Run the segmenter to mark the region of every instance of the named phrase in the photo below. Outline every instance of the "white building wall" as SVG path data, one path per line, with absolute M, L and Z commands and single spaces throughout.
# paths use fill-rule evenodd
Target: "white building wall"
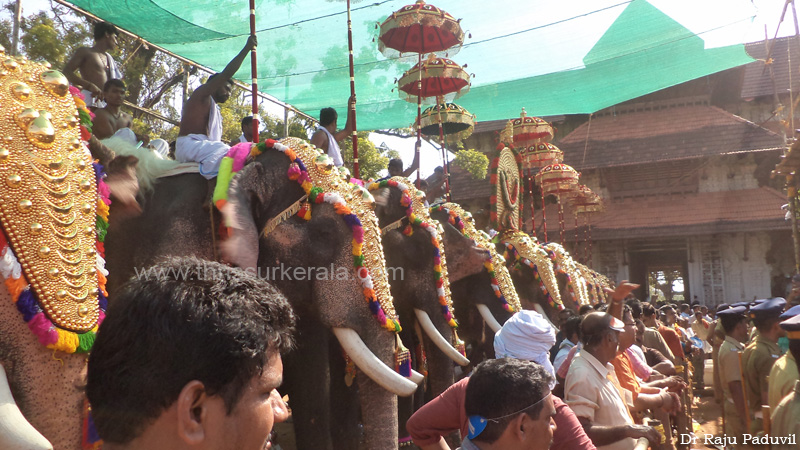
M 753 175 L 757 167 L 752 153 L 740 159 L 738 156 L 723 156 L 708 158 L 706 166 L 700 169 L 699 188 L 699 192 L 713 192 L 748 189 L 753 189 L 758 188 L 758 181 Z
M 769 298 L 771 294 L 770 266 L 766 262 L 766 254 L 770 246 L 769 236 L 764 232 L 726 234 L 720 237 L 719 241 L 725 276 L 725 293 L 727 302 L 750 301 L 761 298 Z

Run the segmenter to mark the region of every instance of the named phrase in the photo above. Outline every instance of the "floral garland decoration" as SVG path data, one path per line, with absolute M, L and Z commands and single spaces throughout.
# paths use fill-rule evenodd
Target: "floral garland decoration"
M 490 250 L 487 258 L 483 264 L 490 278 L 490 284 L 495 296 L 499 299 L 504 310 L 511 313 L 515 312 L 515 307 L 509 304 L 500 287 L 493 261 L 494 253 Z M 466 232 L 465 225 L 460 216 L 454 211 L 448 208 L 446 204 L 439 204 L 431 207 L 431 212 L 437 212 L 444 211 L 449 215 L 448 222 L 456 228 L 464 236 L 474 240 L 475 238 L 471 236 Z
M 104 319 L 108 302 L 107 298 L 108 294 L 105 287 L 108 273 L 105 267 L 103 243 L 108 225 L 109 206 L 111 202 L 109 198 L 109 189 L 103 180 L 105 174 L 101 165 L 94 163 L 98 197 L 96 207 L 96 260 L 98 284 L 98 297 L 99 315 L 96 325 L 87 332 L 79 333 L 57 327 L 47 316 L 40 306 L 36 295 L 28 282 L 4 232 L 0 234 L 0 274 L 5 280 L 5 284 L 11 295 L 12 299 L 32 333 L 36 335 L 41 344 L 48 348 L 67 353 L 86 353 L 90 351 L 95 340 L 97 329 Z M 82 140 L 87 140 L 90 136 L 92 113 L 87 110 L 81 92 L 70 85 L 70 90 L 79 112 L 80 120 L 80 131 Z
M 431 223 L 425 221 L 414 212 L 409 188 L 406 184 L 393 179 L 388 179 L 373 183 L 367 188 L 371 191 L 382 188 L 398 188 L 401 192 L 401 204 L 406 210 L 406 214 L 409 223 L 402 232 L 410 236 L 413 232 L 411 226 L 417 226 L 427 231 L 431 236 L 431 241 L 434 248 L 434 274 L 436 282 L 437 294 L 442 313 L 449 326 L 455 330 L 459 326 L 454 316 L 451 299 L 447 296 L 445 284 L 450 282 L 446 279 L 446 268 L 443 267 L 442 260 L 442 252 L 439 240 L 439 233 L 436 227 Z

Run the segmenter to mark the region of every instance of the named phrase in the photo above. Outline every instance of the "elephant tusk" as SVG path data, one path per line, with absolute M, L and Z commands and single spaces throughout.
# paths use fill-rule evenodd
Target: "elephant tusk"
M 559 332 L 559 328 L 552 322 L 546 313 L 544 309 L 540 304 L 536 303 L 533 308 L 546 319 L 556 332 L 556 333 Z
M 422 383 L 424 380 L 424 375 L 412 369 L 411 374 L 408 378 L 409 379 L 413 382 L 418 385 Z
M 440 350 L 447 356 L 459 365 L 464 366 L 469 365 L 469 360 L 454 348 L 438 331 L 427 313 L 417 308 L 413 308 L 421 327 L 425 333 Z
M 501 325 L 493 315 L 489 309 L 485 304 L 477 303 L 476 307 L 484 320 L 494 333 L 497 333 L 502 327 Z
M 342 347 L 358 368 L 372 380 L 387 390 L 399 396 L 407 397 L 413 394 L 417 389 L 417 384 L 411 380 L 407 379 L 391 369 L 374 355 L 355 331 L 349 328 L 332 328 L 333 332 Z
M 24 417 L 15 402 L 11 393 L 5 371 L 1 363 L 0 366 L 0 448 L 7 450 L 53 450 L 52 444 L 31 425 Z

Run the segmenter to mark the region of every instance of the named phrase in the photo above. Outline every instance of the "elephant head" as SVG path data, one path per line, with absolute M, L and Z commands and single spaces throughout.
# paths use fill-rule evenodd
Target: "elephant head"
M 368 448 L 386 448 L 396 445 L 396 394 L 411 395 L 417 384 L 391 370 L 395 363 L 396 334 L 379 323 L 365 298 L 363 284 L 353 265 L 353 230 L 337 211 L 338 206 L 327 203 L 313 204 L 308 221 L 286 210 L 301 201 L 306 194 L 299 184 L 288 177 L 290 168 L 296 168 L 285 153 L 270 149 L 245 166 L 235 177 L 228 194 L 229 237 L 220 248 L 225 258 L 275 285 L 286 295 L 298 317 L 297 349 L 285 358 L 283 388 L 290 396 L 299 448 L 335 448 L 331 438 L 330 393 L 332 383 L 345 384 L 344 373 L 331 372 L 328 361 L 332 357 L 344 363 L 342 348 L 359 369 L 355 375 Z M 215 231 L 206 205 L 208 188 L 206 181 L 196 173 L 161 178 L 147 197 L 142 215 L 111 227 L 106 246 L 115 287 L 123 279 L 138 274 L 138 267 L 145 267 L 162 255 L 192 255 L 216 260 Z M 371 265 L 382 266 L 382 250 L 368 249 L 365 242 L 364 255 Z M 380 289 L 378 277 L 386 274 L 372 273 L 376 290 Z M 388 307 L 380 310 L 391 319 L 393 313 Z

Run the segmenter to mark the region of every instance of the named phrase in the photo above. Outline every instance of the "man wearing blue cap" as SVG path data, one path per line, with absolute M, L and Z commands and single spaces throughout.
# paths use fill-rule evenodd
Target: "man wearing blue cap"
M 781 443 L 772 443 L 771 450 L 794 450 L 798 449 L 797 438 L 800 434 L 800 380 L 796 380 L 792 391 L 783 398 L 775 409 L 771 411 L 771 438 L 781 439 Z M 780 326 L 788 334 L 790 351 L 796 361 L 800 359 L 800 313 L 782 322 Z
M 725 339 L 720 348 L 718 358 L 720 383 L 723 390 L 723 405 L 725 417 L 725 434 L 728 439 L 736 439 L 728 442 L 741 443 L 745 429 L 746 412 L 742 382 L 742 376 L 738 353 L 744 350 L 743 342 L 747 339 L 747 318 L 745 314 L 747 310 L 743 305 L 726 309 L 717 314 L 724 330 L 726 335 Z
M 780 402 L 792 389 L 796 380 L 800 379 L 800 374 L 794 356 L 791 352 L 787 352 L 776 361 L 769 372 L 768 403 L 771 411 L 774 411 L 777 406 Z M 785 321 L 796 316 L 800 315 L 800 304 L 791 308 L 779 316 L 780 321 Z
M 786 304 L 784 298 L 775 298 L 759 303 L 750 309 L 750 316 L 758 332 L 758 336 L 745 349 L 742 356 L 745 389 L 751 422 L 750 432 L 754 435 L 763 431 L 763 424 L 762 405 L 768 404 L 768 388 L 767 377 L 773 364 L 780 356 L 780 350 L 777 344 L 778 339 L 785 333 L 780 326 L 779 316 L 783 311 Z

